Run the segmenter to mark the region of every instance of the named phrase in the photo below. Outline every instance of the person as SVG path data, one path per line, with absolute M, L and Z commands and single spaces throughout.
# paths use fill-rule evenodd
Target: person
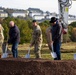
M 52 17 L 50 21 L 50 22 L 52 25 L 51 31 L 52 35 L 52 40 L 51 44 L 53 44 L 54 52 L 56 52 L 57 57 L 53 59 L 56 60 L 61 60 L 61 52 L 60 51 L 61 39 L 60 27 L 58 22 L 56 18 L 54 17 Z
M 47 28 L 46 31 L 46 38 L 49 49 L 50 51 L 51 49 L 50 42 L 52 42 L 52 37 L 51 30 L 51 26 Z
M 0 52 L 3 53 L 2 47 L 4 40 L 4 36 L 3 31 L 4 29 L 2 25 L 0 23 Z
M 66 34 L 67 34 L 67 30 L 68 30 L 67 26 L 64 25 L 62 19 L 62 17 L 60 17 L 58 21 L 59 23 L 61 36 L 61 45 L 63 41 L 63 35 Z
M 16 26 L 18 25 L 15 25 L 14 21 L 10 21 L 9 24 L 9 29 L 10 27 L 9 32 L 9 36 L 8 43 L 12 44 L 12 53 L 14 58 L 17 58 L 18 56 L 18 49 L 17 51 L 20 40 L 20 31 L 18 27 Z
M 60 28 L 61 38 L 61 45 L 63 41 L 63 32 L 62 31 L 63 27 L 62 18 L 59 18 L 59 24 Z
M 31 40 L 30 47 L 34 46 L 34 51 L 36 58 L 41 58 L 41 52 L 42 40 L 43 40 L 42 37 L 42 32 L 40 26 L 38 25 L 36 20 L 33 20 L 32 22 L 33 28 L 32 39 Z

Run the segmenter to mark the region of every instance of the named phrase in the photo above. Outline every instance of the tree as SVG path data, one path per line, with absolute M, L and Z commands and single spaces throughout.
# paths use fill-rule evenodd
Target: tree
M 17 26 L 18 26 L 20 30 L 21 42 L 19 43 L 23 43 L 30 42 L 31 36 L 31 31 L 32 31 L 29 26 L 28 24 L 32 25 L 30 23 L 29 21 L 28 21 L 16 18 L 11 18 L 9 17 L 4 19 L 2 24 L 4 28 L 4 34 L 5 40 L 7 40 L 9 29 L 9 23 L 12 19 L 14 21 Z M 29 22 L 29 23 L 28 23 L 28 22 Z

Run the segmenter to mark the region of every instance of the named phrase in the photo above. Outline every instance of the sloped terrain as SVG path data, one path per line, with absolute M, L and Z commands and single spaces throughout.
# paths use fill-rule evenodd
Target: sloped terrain
M 57 61 L 42 59 L 32 59 L 18 58 L 16 59 L 12 58 L 8 58 L 6 59 L 0 59 L 0 75 L 76 75 L 76 61 L 74 60 L 65 60 Z

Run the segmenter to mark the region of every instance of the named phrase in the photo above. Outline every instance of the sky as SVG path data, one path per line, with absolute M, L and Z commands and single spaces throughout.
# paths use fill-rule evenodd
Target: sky
M 39 8 L 45 12 L 45 11 L 54 12 L 58 13 L 59 12 L 58 7 L 58 0 L 0 0 L 0 7 L 3 6 L 1 7 L 10 8 L 23 9 L 27 10 L 25 9 L 28 9 L 29 7 L 32 8 Z M 70 9 L 69 10 L 69 14 L 74 15 L 76 15 L 76 1 L 72 1 L 72 5 Z

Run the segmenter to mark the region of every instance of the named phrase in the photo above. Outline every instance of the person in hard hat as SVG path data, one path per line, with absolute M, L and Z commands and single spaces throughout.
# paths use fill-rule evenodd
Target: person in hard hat
M 41 58 L 41 53 L 42 41 L 43 41 L 42 36 L 42 31 L 39 25 L 38 25 L 36 20 L 33 20 L 32 23 L 33 29 L 32 38 L 30 46 L 31 48 L 34 44 L 34 51 L 36 58 Z

